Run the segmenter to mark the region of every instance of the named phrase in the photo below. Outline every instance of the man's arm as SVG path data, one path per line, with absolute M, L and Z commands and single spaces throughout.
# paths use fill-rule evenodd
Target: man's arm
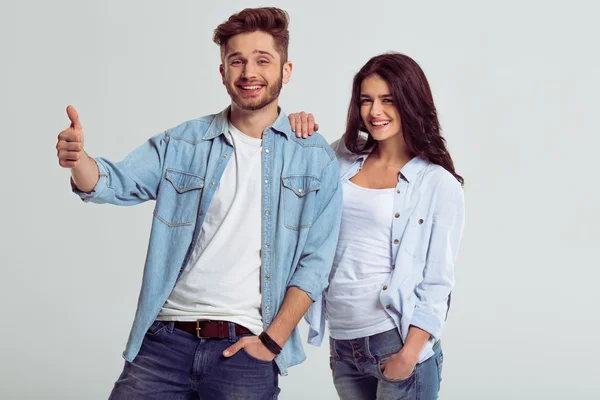
M 282 348 L 298 323 L 313 302 L 311 298 L 303 291 L 295 287 L 289 287 L 287 291 L 279 311 L 266 331 L 269 336 Z M 276 355 L 267 349 L 257 336 L 252 337 L 245 337 L 224 351 L 223 355 L 227 357 L 231 357 L 243 348 L 252 356 L 258 359 L 272 361 Z
M 158 189 L 162 175 L 164 160 L 168 138 L 167 134 L 156 135 L 128 155 L 123 161 L 116 163 L 104 158 L 93 159 L 86 154 L 83 143 L 83 132 L 78 115 L 73 106 L 68 106 L 67 113 L 71 122 L 71 126 L 59 134 L 57 148 L 59 163 L 62 167 L 71 169 L 72 190 L 84 200 L 99 203 L 108 203 L 120 205 L 132 205 L 156 198 Z
M 289 287 L 286 292 L 284 299 L 279 311 L 266 331 L 266 333 L 282 347 L 290 336 L 292 332 L 313 302 L 306 292 L 296 287 Z

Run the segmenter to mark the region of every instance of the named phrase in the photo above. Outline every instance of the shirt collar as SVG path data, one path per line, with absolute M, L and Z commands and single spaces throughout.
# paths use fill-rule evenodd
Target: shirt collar
M 220 135 L 225 135 L 229 128 L 229 115 L 230 107 L 228 107 L 216 115 L 216 116 L 211 123 L 204 136 L 203 135 L 203 140 L 211 140 Z M 269 128 L 284 135 L 288 140 L 292 133 L 287 114 L 278 107 L 279 114 L 276 120 Z
M 415 156 L 402 167 L 399 172 L 405 178 L 407 182 L 413 181 L 416 177 L 429 163 L 428 161 L 422 158 Z M 369 148 L 367 153 L 360 154 L 357 159 L 360 163 L 360 167 L 361 169 L 366 159 L 371 153 L 375 146 Z M 399 174 L 399 179 L 401 179 L 400 176 Z
M 428 161 L 417 156 L 415 156 L 407 163 L 401 168 L 400 172 L 403 177 L 409 182 L 413 181 L 416 177 L 429 163 Z

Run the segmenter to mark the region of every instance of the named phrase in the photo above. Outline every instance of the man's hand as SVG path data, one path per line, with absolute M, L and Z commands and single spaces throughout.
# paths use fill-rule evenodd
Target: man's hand
M 91 192 L 94 188 L 99 178 L 99 170 L 95 161 L 87 155 L 83 148 L 84 146 L 84 137 L 82 128 L 77 111 L 71 106 L 67 106 L 67 113 L 71 123 L 70 127 L 61 132 L 58 136 L 58 142 L 56 146 L 59 163 L 61 167 L 70 169 L 73 181 L 78 189 L 83 192 Z
M 386 378 L 393 380 L 402 380 L 408 378 L 413 372 L 418 362 L 418 356 L 412 356 L 401 350 L 401 351 L 393 355 L 382 364 L 382 372 Z
M 296 134 L 297 137 L 307 138 L 308 136 L 312 136 L 313 133 L 319 129 L 319 125 L 315 122 L 313 114 L 309 113 L 302 112 L 298 113 L 294 113 L 287 115 L 292 129 Z
M 250 356 L 263 361 L 271 361 L 275 359 L 275 354 L 271 353 L 264 345 L 257 336 L 247 336 L 242 338 L 237 342 L 228 348 L 223 352 L 223 356 L 227 357 L 231 357 L 241 350 L 244 349 Z
M 56 146 L 59 165 L 64 168 L 76 168 L 78 165 L 80 160 L 85 157 L 83 150 L 83 131 L 79 119 L 78 114 L 74 107 L 68 105 L 67 109 L 67 113 L 71 123 L 70 127 L 62 131 L 58 136 L 58 142 Z

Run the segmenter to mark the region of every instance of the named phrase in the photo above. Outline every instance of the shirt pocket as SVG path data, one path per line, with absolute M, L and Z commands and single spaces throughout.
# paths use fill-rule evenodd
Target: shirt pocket
M 317 192 L 320 188 L 320 180 L 314 176 L 298 175 L 290 175 L 282 177 L 283 214 L 285 228 L 294 230 L 298 230 L 311 227 L 314 219 L 314 212 Z
M 171 169 L 167 169 L 163 180 L 161 184 L 154 214 L 160 221 L 171 227 L 190 226 L 195 220 L 201 195 L 204 185 L 204 178 L 194 174 Z
M 403 237 L 401 245 L 404 251 L 405 251 L 414 258 L 420 261 L 425 261 L 428 247 L 430 227 L 430 224 L 427 216 L 416 213 L 416 214 L 410 217 Z

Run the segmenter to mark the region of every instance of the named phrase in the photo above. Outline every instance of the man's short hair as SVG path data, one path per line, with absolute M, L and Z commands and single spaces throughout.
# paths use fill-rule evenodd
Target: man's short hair
M 219 25 L 214 32 L 213 41 L 220 46 L 222 59 L 224 58 L 225 48 L 230 38 L 239 34 L 260 31 L 270 34 L 274 40 L 276 50 L 280 55 L 282 64 L 287 62 L 288 56 L 289 33 L 288 29 L 289 19 L 287 12 L 281 9 L 273 7 L 265 7 L 263 8 L 247 8 L 233 15 L 226 21 Z

